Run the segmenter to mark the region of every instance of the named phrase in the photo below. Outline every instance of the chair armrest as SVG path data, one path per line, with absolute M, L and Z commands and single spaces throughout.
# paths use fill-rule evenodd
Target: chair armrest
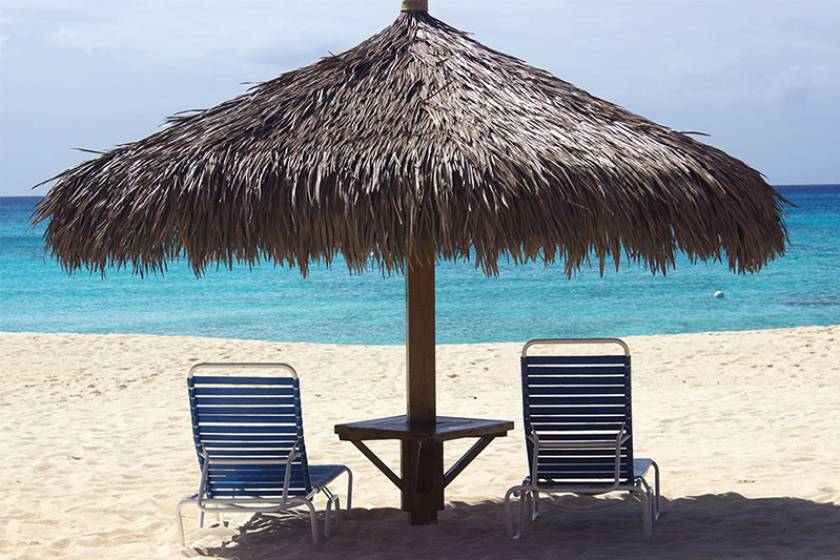
M 230 465 L 234 466 L 239 465 L 261 465 L 272 466 L 289 465 L 300 456 L 298 449 L 300 441 L 298 439 L 292 449 L 286 457 L 281 459 L 259 459 L 255 458 L 247 459 L 225 458 L 211 458 L 204 452 L 205 463 L 212 465 Z
M 623 423 L 615 440 L 591 441 L 545 441 L 540 439 L 537 433 L 533 430 L 527 437 L 534 445 L 534 447 L 543 450 L 585 449 L 602 449 L 614 446 L 618 449 L 632 437 L 625 433 L 625 426 Z
M 212 459 L 207 462 L 211 465 L 226 465 L 235 466 L 239 465 L 248 466 L 256 466 L 261 465 L 272 466 L 287 465 L 294 459 L 273 459 L 269 460 L 251 459 Z
M 550 441 L 540 441 L 538 445 L 540 450 L 553 450 L 576 449 L 602 449 L 611 448 L 615 446 L 619 447 L 629 440 L 631 436 L 623 435 L 614 441 L 564 441 L 560 442 Z

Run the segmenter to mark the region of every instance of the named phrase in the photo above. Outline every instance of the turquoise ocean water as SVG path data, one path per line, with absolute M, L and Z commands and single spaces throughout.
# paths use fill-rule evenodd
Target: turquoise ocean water
M 500 278 L 486 278 L 469 263 L 438 263 L 438 343 L 456 343 L 523 340 L 535 337 L 608 336 L 772 328 L 840 323 L 840 187 L 836 186 L 779 187 L 783 194 L 799 206 L 786 211 L 791 237 L 788 254 L 756 275 L 733 275 L 720 263 L 692 265 L 683 257 L 672 274 L 654 277 L 636 265 L 625 265 L 601 278 L 596 270 L 584 270 L 568 281 L 560 265 L 502 266 Z M 351 276 L 343 265 L 315 266 L 306 280 L 296 271 L 265 265 L 255 269 L 214 270 L 197 280 L 183 263 L 172 265 L 168 275 L 142 279 L 124 271 L 110 273 L 105 280 L 82 272 L 68 277 L 43 251 L 42 229 L 28 226 L 36 198 L 0 198 L 0 331 L 28 331 L 98 333 L 118 332 L 343 343 L 398 344 L 404 340 L 404 286 L 402 277 L 384 277 L 377 271 Z M 717 289 L 727 293 L 723 300 L 712 297 Z

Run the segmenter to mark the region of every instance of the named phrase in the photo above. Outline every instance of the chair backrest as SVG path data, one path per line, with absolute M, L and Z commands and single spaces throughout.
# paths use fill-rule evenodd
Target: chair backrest
M 621 448 L 620 484 L 633 479 L 633 458 L 630 355 L 628 346 L 620 339 L 540 339 L 530 341 L 523 347 L 521 362 L 525 436 L 534 431 L 541 442 L 563 442 L 562 449 L 540 450 L 538 457 L 538 482 L 574 486 L 608 486 L 615 483 L 615 441 L 622 427 L 629 438 Z M 542 346 L 586 345 L 619 345 L 623 350 L 620 354 L 580 355 L 529 355 L 529 350 Z M 529 472 L 533 472 L 533 443 L 527 439 Z
M 195 447 L 202 469 L 205 455 L 211 459 L 208 468 L 208 493 L 211 498 L 276 498 L 282 496 L 286 469 L 284 465 L 260 464 L 260 461 L 282 461 L 287 459 L 296 443 L 300 457 L 292 463 L 288 496 L 306 495 L 311 489 L 311 485 L 304 441 L 299 381 L 295 370 L 287 364 L 200 364 L 191 368 L 188 379 L 188 389 Z M 244 465 L 215 464 L 214 460 L 233 460 L 249 463 Z

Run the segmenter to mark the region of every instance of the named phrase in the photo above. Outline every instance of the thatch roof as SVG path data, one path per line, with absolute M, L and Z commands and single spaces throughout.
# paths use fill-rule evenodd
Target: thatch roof
M 129 266 L 140 272 L 165 269 L 166 261 L 185 254 L 197 274 L 213 263 L 272 261 L 297 266 L 305 273 L 311 259 L 331 260 L 340 252 L 353 270 L 364 269 L 373 256 L 389 271 L 402 269 L 408 256 L 426 254 L 430 243 L 443 259 L 471 258 L 490 275 L 496 271 L 497 259 L 508 253 L 515 261 L 564 259 L 570 275 L 594 253 L 601 264 L 628 256 L 664 273 L 680 250 L 697 259 L 723 258 L 734 271 L 754 271 L 784 251 L 786 237 L 779 195 L 753 169 L 721 151 L 599 99 L 547 73 L 484 46 L 423 11 L 402 12 L 392 25 L 354 48 L 256 86 L 243 95 L 197 114 L 172 118 L 170 126 L 142 140 L 120 146 L 61 174 L 38 208 L 36 220 L 50 219 L 45 241 L 66 269 Z

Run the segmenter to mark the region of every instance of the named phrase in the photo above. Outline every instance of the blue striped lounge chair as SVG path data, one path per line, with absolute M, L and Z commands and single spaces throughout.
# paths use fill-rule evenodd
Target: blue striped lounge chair
M 631 397 L 631 362 L 629 348 L 621 339 L 539 339 L 530 341 L 522 349 L 521 368 L 525 434 L 529 466 L 529 474 L 522 483 L 509 489 L 505 497 L 507 531 L 511 538 L 520 538 L 528 522 L 536 521 L 539 514 L 540 494 L 568 493 L 582 495 L 595 495 L 618 491 L 627 491 L 642 503 L 644 540 L 650 539 L 653 524 L 659 516 L 659 469 L 654 460 L 634 457 Z M 599 355 L 529 355 L 529 351 L 541 347 L 563 345 L 617 345 L 623 352 Z M 514 528 L 514 517 L 510 501 L 519 498 L 520 511 L 518 527 Z M 645 477 L 652 468 L 655 476 L 655 483 L 652 489 Z
M 324 534 L 329 539 L 333 524 L 338 522 L 340 505 L 338 496 L 327 487 L 341 475 L 347 474 L 347 511 L 351 508 L 352 472 L 343 465 L 312 465 L 308 464 L 302 420 L 299 380 L 295 370 L 287 364 L 198 364 L 189 371 L 188 390 L 194 442 L 201 474 L 198 492 L 180 502 L 177 507 L 179 534 L 184 547 L 182 508 L 191 503 L 199 508 L 199 527 L 203 526 L 205 512 L 255 512 L 274 513 L 302 506 L 308 507 L 313 542 L 318 542 L 319 535 L 314 498 L 321 492 L 327 497 Z

